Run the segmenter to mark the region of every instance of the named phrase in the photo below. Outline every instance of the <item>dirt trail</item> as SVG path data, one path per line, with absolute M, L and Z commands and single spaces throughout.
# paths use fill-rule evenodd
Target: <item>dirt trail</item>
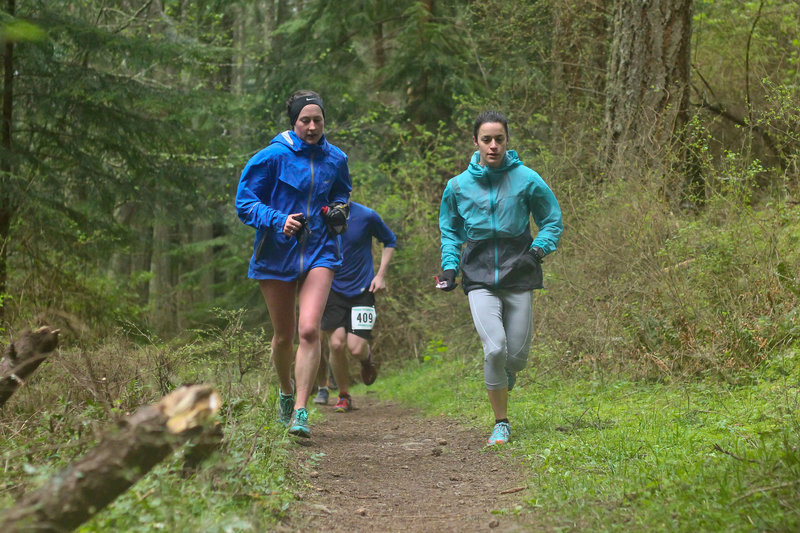
M 334 413 L 331 406 L 322 406 L 312 418 L 312 440 L 299 442 L 292 449 L 296 475 L 302 484 L 301 501 L 292 507 L 292 514 L 283 526 L 282 531 L 357 531 L 396 532 L 529 531 L 543 528 L 536 525 L 535 516 L 529 513 L 515 514 L 515 507 L 522 504 L 528 491 L 523 470 L 507 451 L 483 449 L 487 435 L 463 427 L 445 418 L 424 419 L 397 403 L 382 401 L 369 394 L 353 398 L 357 410 L 347 413 Z

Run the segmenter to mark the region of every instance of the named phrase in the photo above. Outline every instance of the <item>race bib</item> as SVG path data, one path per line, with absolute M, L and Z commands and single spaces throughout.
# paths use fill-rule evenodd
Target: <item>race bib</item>
M 352 307 L 351 312 L 351 328 L 354 330 L 372 330 L 375 322 L 376 315 L 375 306 L 358 306 L 356 307 Z

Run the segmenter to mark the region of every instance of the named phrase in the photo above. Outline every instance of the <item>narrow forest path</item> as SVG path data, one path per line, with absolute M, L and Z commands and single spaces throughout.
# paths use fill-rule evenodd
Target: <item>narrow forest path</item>
M 293 505 L 281 531 L 339 532 L 401 532 L 526 531 L 546 529 L 537 525 L 534 513 L 514 511 L 528 493 L 524 471 L 507 450 L 485 450 L 486 435 L 445 418 L 424 418 L 398 403 L 381 401 L 372 394 L 354 397 L 355 410 L 347 413 L 334 413 L 331 406 L 321 406 L 312 418 L 312 438 L 307 441 L 299 440 L 292 448 L 294 471 L 302 487 L 299 502 Z

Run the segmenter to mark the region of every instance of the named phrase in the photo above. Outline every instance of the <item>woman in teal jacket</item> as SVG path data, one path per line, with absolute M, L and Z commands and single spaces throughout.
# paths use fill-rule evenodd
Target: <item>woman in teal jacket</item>
M 455 279 L 460 270 L 463 289 L 468 296 L 474 323 L 483 344 L 485 385 L 495 417 L 495 427 L 487 444 L 500 444 L 509 441 L 511 427 L 507 417 L 508 392 L 513 388 L 517 372 L 525 368 L 530 347 L 532 324 L 532 289 L 542 289 L 541 258 L 555 251 L 563 229 L 560 207 L 550 188 L 537 173 L 524 165 L 513 150 L 508 150 L 508 124 L 505 115 L 495 111 L 487 111 L 478 116 L 474 124 L 473 141 L 477 148 L 466 171 L 449 180 L 442 197 L 439 220 L 441 235 L 441 273 L 437 278 L 437 287 L 448 292 L 456 287 Z M 531 237 L 530 216 L 539 229 L 536 238 Z
M 347 204 L 351 186 L 346 154 L 327 142 L 324 136 L 324 109 L 321 97 L 313 91 L 302 90 L 294 93 L 286 104 L 292 129 L 276 136 L 269 145 L 251 158 L 242 172 L 236 196 L 236 210 L 242 222 L 256 229 L 253 254 L 250 261 L 248 277 L 258 281 L 273 325 L 272 358 L 280 383 L 279 419 L 294 434 L 309 438 L 307 403 L 314 381 L 320 356 L 320 322 L 335 270 L 341 263 L 340 238 L 327 229 L 322 209 L 332 204 Z M 300 345 L 294 354 L 294 333 L 297 329 Z M 296 385 L 296 392 L 291 377 L 293 359 Z M 294 313 L 299 302 L 299 314 Z

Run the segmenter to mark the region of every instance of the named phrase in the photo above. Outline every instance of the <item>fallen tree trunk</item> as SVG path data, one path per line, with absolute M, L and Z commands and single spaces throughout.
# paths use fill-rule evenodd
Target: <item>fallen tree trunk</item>
M 91 451 L 51 479 L 39 489 L 25 496 L 0 519 L 0 531 L 11 532 L 33 531 L 40 532 L 60 532 L 71 531 L 113 501 L 193 434 L 219 408 L 219 396 L 209 385 L 195 385 L 177 389 L 155 404 L 144 407 L 122 421 L 120 430 L 104 439 Z
M 200 430 L 187 441 L 181 475 L 185 478 L 192 476 L 199 470 L 201 464 L 215 452 L 219 450 L 222 444 L 224 437 L 222 427 L 218 422 L 198 429 Z
M 1 408 L 23 382 L 35 371 L 53 350 L 57 347 L 59 330 L 44 326 L 35 331 L 25 330 L 18 339 L 10 343 L 5 349 L 2 360 L 0 360 L 0 406 Z

